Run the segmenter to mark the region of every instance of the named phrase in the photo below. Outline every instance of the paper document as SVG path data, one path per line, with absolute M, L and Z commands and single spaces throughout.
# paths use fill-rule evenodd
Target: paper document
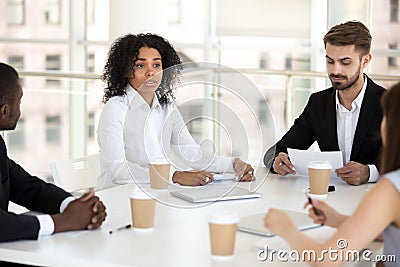
M 222 173 L 220 174 L 214 174 L 214 181 L 231 180 L 235 180 L 236 178 L 235 173 Z
M 343 167 L 343 160 L 341 151 L 335 151 L 323 152 L 303 150 L 294 149 L 288 148 L 288 152 L 290 160 L 294 167 L 297 175 L 301 175 L 308 176 L 308 168 L 307 166 L 310 161 L 329 161 L 332 166 L 331 173 L 331 178 L 338 178 L 335 172 L 336 169 Z

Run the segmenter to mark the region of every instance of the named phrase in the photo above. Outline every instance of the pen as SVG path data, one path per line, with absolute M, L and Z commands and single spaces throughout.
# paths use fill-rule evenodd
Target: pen
M 114 233 L 113 232 L 122 230 L 131 228 L 131 224 L 126 224 L 128 225 L 122 226 L 114 230 L 110 230 L 109 233 L 110 234 Z
M 320 214 L 313 204 L 312 201 L 312 199 L 308 196 L 307 196 L 309 204 L 311 205 L 313 210 L 316 215 L 320 215 Z
M 312 200 L 306 193 L 306 195 L 308 199 L 309 204 L 311 205 L 314 212 L 317 216 L 322 215 L 326 220 L 325 214 L 323 212 L 316 209 L 312 202 Z M 321 226 L 325 225 L 323 224 L 325 223 L 321 223 Z

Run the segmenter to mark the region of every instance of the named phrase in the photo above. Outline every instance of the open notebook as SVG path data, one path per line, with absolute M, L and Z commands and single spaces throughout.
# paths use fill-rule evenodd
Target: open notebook
M 170 192 L 171 195 L 194 203 L 210 202 L 215 201 L 232 200 L 241 199 L 258 198 L 262 196 L 260 193 L 250 193 L 247 189 L 236 187 L 221 185 L 210 185 L 205 186 L 192 189 L 186 189 L 178 190 Z
M 274 234 L 264 227 L 264 221 L 265 213 L 261 213 L 263 214 L 259 214 L 243 217 L 240 218 L 238 226 L 238 231 L 240 231 L 258 235 L 269 237 L 274 236 Z M 311 218 L 309 218 L 307 214 L 289 210 L 282 210 L 291 218 L 299 230 L 305 230 L 321 226 L 319 224 L 315 224 Z

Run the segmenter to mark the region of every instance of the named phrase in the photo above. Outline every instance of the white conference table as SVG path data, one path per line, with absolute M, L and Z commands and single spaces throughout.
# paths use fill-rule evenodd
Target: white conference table
M 131 223 L 129 197 L 135 185 L 124 185 L 96 193 L 107 206 L 108 217 L 100 229 L 88 231 L 65 232 L 41 238 L 36 241 L 20 241 L 0 243 L 0 260 L 36 265 L 51 266 L 208 266 L 216 267 L 221 266 L 275 266 L 285 264 L 276 260 L 272 262 L 263 262 L 258 259 L 256 245 L 264 242 L 267 238 L 237 231 L 234 257 L 223 259 L 217 259 L 211 256 L 207 218 L 212 213 L 222 211 L 235 211 L 240 217 L 264 212 L 273 207 L 306 212 L 302 207 L 306 200 L 303 191 L 308 185 L 308 177 L 292 176 L 283 177 L 267 173 L 266 168 L 259 167 L 256 171 L 257 182 L 247 183 L 239 183 L 238 186 L 255 188 L 263 194 L 262 198 L 216 202 L 200 206 L 171 196 L 168 192 L 175 188 L 172 184 L 168 190 L 158 192 L 161 202 L 157 202 L 154 230 L 145 232 L 132 229 L 126 229 L 109 234 L 110 230 Z M 349 214 L 353 211 L 363 196 L 373 185 L 350 186 L 338 179 L 331 179 L 331 184 L 336 185 L 336 191 L 329 193 L 327 201 L 344 213 Z M 305 232 L 324 240 L 335 230 L 325 226 Z M 373 243 L 374 250 L 379 249 L 381 243 Z M 293 261 L 284 265 L 294 265 Z M 149 184 L 142 186 L 148 188 Z

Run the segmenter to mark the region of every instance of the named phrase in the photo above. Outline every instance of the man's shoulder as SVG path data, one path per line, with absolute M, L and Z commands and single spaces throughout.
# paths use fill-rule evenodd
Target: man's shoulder
M 333 87 L 332 87 L 319 91 L 313 93 L 312 96 L 321 97 L 331 96 L 334 91 Z
M 323 103 L 329 99 L 332 99 L 330 98 L 334 97 L 335 91 L 332 86 L 329 88 L 316 92 L 315 92 L 310 95 L 310 102 L 315 102 L 315 101 L 319 103 Z
M 368 79 L 367 86 L 367 91 L 371 91 L 370 92 L 378 95 L 382 95 L 386 90 L 385 88 L 381 86 L 376 83 L 370 78 L 367 75 L 367 81 Z

